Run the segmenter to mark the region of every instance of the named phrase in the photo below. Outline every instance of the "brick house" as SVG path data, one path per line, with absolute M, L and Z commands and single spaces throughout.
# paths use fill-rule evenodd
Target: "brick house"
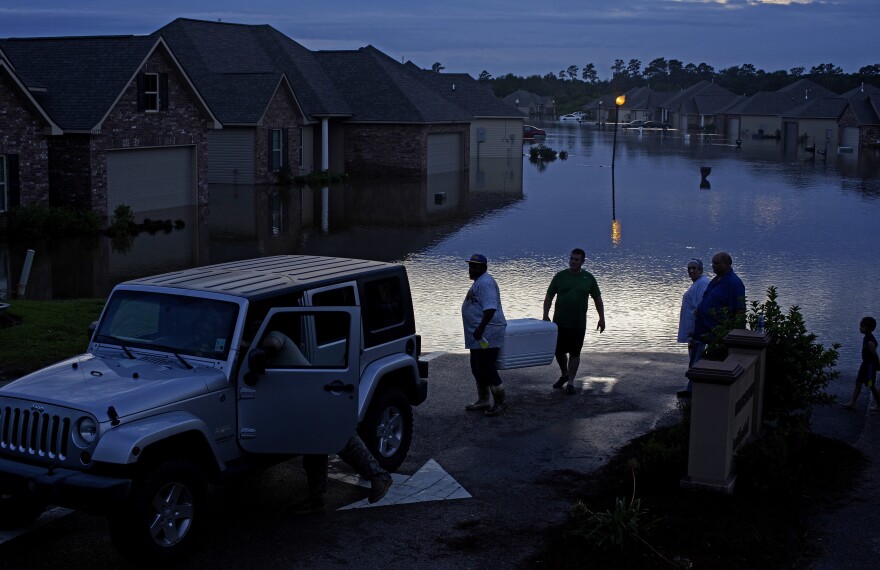
M 4 75 L 4 102 L 12 98 L 9 85 L 19 84 L 10 108 L 20 117 L 23 102 L 27 102 L 32 117 L 45 128 L 39 133 L 24 121 L 0 123 L 4 159 L 7 165 L 18 163 L 18 181 L 14 179 L 15 171 L 7 166 L 7 208 L 34 204 L 87 207 L 109 217 L 117 204 L 127 204 L 137 211 L 207 203 L 207 129 L 221 127 L 163 40 L 149 37 L 114 36 L 17 39 L 0 39 L 0 50 L 8 67 Z M 23 156 L 37 168 L 23 175 Z

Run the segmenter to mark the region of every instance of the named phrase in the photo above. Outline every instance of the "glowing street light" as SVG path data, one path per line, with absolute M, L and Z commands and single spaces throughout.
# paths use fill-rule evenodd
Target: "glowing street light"
M 615 100 L 615 110 L 614 133 L 613 137 L 612 160 L 611 169 L 612 167 L 612 174 L 615 167 L 616 149 L 616 144 L 617 132 L 619 113 L 619 109 L 625 102 L 625 95 L 619 95 Z

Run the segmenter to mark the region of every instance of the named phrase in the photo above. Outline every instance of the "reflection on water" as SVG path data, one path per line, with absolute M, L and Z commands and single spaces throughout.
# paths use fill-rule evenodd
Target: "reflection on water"
M 565 266 L 569 249 L 582 246 L 587 252 L 586 268 L 597 276 L 606 306 L 607 331 L 587 333 L 587 352 L 620 350 L 685 352 L 675 341 L 681 295 L 689 285 L 684 265 L 692 256 L 707 260 L 718 250 L 728 250 L 752 300 L 762 300 L 767 286 L 777 285 L 783 305 L 798 304 L 821 342 L 843 341 L 841 367 L 854 367 L 859 359 L 858 319 L 867 314 L 879 315 L 873 254 L 880 209 L 880 160 L 873 149 L 824 161 L 782 149 L 777 140 L 745 141 L 741 149 L 718 137 L 684 137 L 677 132 L 618 132 L 614 181 L 611 176 L 612 133 L 577 125 L 549 124 L 546 145 L 569 154 L 540 170 L 526 159 L 472 162 L 469 177 L 450 175 L 422 181 L 380 180 L 356 181 L 328 188 L 211 186 L 211 206 L 198 210 L 160 213 L 151 217 L 185 220 L 184 229 L 138 235 L 127 252 L 117 251 L 107 239 L 0 246 L 0 284 L 7 292 L 18 277 L 26 248 L 37 250 L 27 295 L 32 298 L 63 298 L 105 295 L 120 280 L 185 267 L 258 256 L 292 253 L 349 256 L 406 263 L 411 278 L 419 328 L 425 350 L 461 350 L 463 346 L 459 310 L 469 284 L 465 260 L 475 251 L 488 255 L 490 272 L 498 279 L 508 318 L 540 317 L 542 301 L 551 275 Z M 711 167 L 709 188 L 701 188 L 703 166 Z

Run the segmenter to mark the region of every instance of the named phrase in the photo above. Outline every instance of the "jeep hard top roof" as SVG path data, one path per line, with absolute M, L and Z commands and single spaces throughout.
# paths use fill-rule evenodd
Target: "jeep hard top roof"
M 357 259 L 296 255 L 288 255 L 251 259 L 193 268 L 127 281 L 121 285 L 165 287 L 226 294 L 251 299 L 261 298 L 292 291 L 337 283 L 375 274 L 386 273 L 390 270 L 399 271 L 401 266 L 389 263 Z

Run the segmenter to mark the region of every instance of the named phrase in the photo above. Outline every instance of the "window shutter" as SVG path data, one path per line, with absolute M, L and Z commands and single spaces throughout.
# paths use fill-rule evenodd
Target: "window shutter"
M 288 135 L 289 129 L 284 128 L 286 129 L 282 129 L 282 141 L 281 166 L 289 166 L 288 145 Z
M 273 172 L 273 167 L 272 158 L 273 154 L 272 150 L 273 146 L 273 129 L 267 129 L 267 169 L 269 173 Z
M 160 110 L 168 110 L 168 73 L 159 73 L 159 88 Z
M 137 77 L 137 112 L 145 112 L 145 79 L 143 74 L 139 74 Z
M 8 200 L 7 209 L 21 205 L 21 191 L 20 180 L 19 157 L 18 153 L 6 155 L 7 169 L 7 177 L 8 189 L 7 194 Z

